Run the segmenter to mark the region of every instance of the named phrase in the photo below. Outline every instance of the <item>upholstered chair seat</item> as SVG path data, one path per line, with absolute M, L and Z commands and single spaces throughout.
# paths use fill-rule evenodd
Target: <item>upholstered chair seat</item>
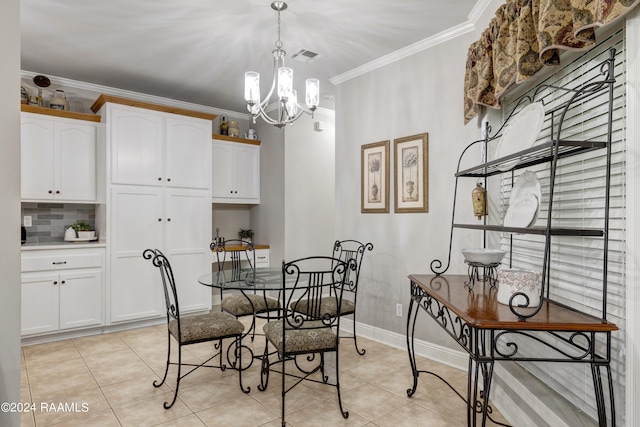
M 280 305 L 278 300 L 271 297 L 267 297 L 257 294 L 239 294 L 226 296 L 222 299 L 221 306 L 223 311 L 237 317 L 250 315 L 268 310 L 276 310 Z

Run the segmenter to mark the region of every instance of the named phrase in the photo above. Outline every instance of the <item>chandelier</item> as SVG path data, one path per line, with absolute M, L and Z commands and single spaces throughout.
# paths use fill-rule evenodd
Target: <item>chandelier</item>
M 254 123 L 259 116 L 266 122 L 280 128 L 295 121 L 304 113 L 312 115 L 319 103 L 319 79 L 311 78 L 306 80 L 306 108 L 299 104 L 297 98 L 297 91 L 293 89 L 293 70 L 285 66 L 286 53 L 282 48 L 283 44 L 280 38 L 280 12 L 287 8 L 287 4 L 282 1 L 274 1 L 271 5 L 272 9 L 276 10 L 278 15 L 277 40 L 275 44 L 276 48 L 272 51 L 273 63 L 273 79 L 270 90 L 261 102 L 260 95 L 260 76 L 258 72 L 252 71 L 245 72 L 245 99 L 247 103 L 247 108 L 251 115 Z M 275 90 L 278 98 L 276 112 L 277 116 L 273 118 L 266 114 Z

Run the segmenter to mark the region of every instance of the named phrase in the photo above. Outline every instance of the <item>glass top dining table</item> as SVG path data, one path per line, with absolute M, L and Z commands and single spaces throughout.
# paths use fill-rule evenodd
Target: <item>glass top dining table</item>
M 216 288 L 246 291 L 251 290 L 263 291 L 278 290 L 282 288 L 282 267 L 261 267 L 256 269 L 247 268 L 236 271 L 228 270 L 216 271 L 202 275 L 197 279 L 200 284 Z

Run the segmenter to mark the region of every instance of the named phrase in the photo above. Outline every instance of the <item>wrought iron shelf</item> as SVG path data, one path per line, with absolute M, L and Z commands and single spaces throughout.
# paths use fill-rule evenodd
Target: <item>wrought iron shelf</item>
M 548 141 L 544 143 L 537 144 L 530 148 L 505 157 L 500 158 L 456 173 L 455 177 L 486 177 L 543 163 L 547 163 L 553 159 L 555 149 L 556 141 Z M 572 156 L 594 150 L 606 148 L 607 142 L 591 141 L 560 140 L 557 143 L 558 159 L 562 158 Z M 507 168 L 504 165 L 512 162 L 519 158 L 518 164 L 512 167 Z
M 507 227 L 499 225 L 471 224 L 459 223 L 454 223 L 453 228 L 461 228 L 478 230 L 504 232 L 513 233 L 524 234 L 545 235 L 547 230 L 546 227 Z M 600 229 L 592 229 L 567 227 L 557 228 L 550 228 L 550 235 L 555 236 L 577 236 L 600 237 L 604 237 L 604 230 Z

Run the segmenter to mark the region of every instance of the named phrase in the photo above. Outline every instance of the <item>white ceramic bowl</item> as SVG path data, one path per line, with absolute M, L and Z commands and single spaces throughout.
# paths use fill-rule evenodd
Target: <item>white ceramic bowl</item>
M 464 256 L 466 261 L 470 262 L 479 263 L 487 265 L 496 263 L 501 262 L 506 253 L 506 251 L 496 249 L 480 248 L 470 248 L 466 249 L 462 249 L 461 251 Z

